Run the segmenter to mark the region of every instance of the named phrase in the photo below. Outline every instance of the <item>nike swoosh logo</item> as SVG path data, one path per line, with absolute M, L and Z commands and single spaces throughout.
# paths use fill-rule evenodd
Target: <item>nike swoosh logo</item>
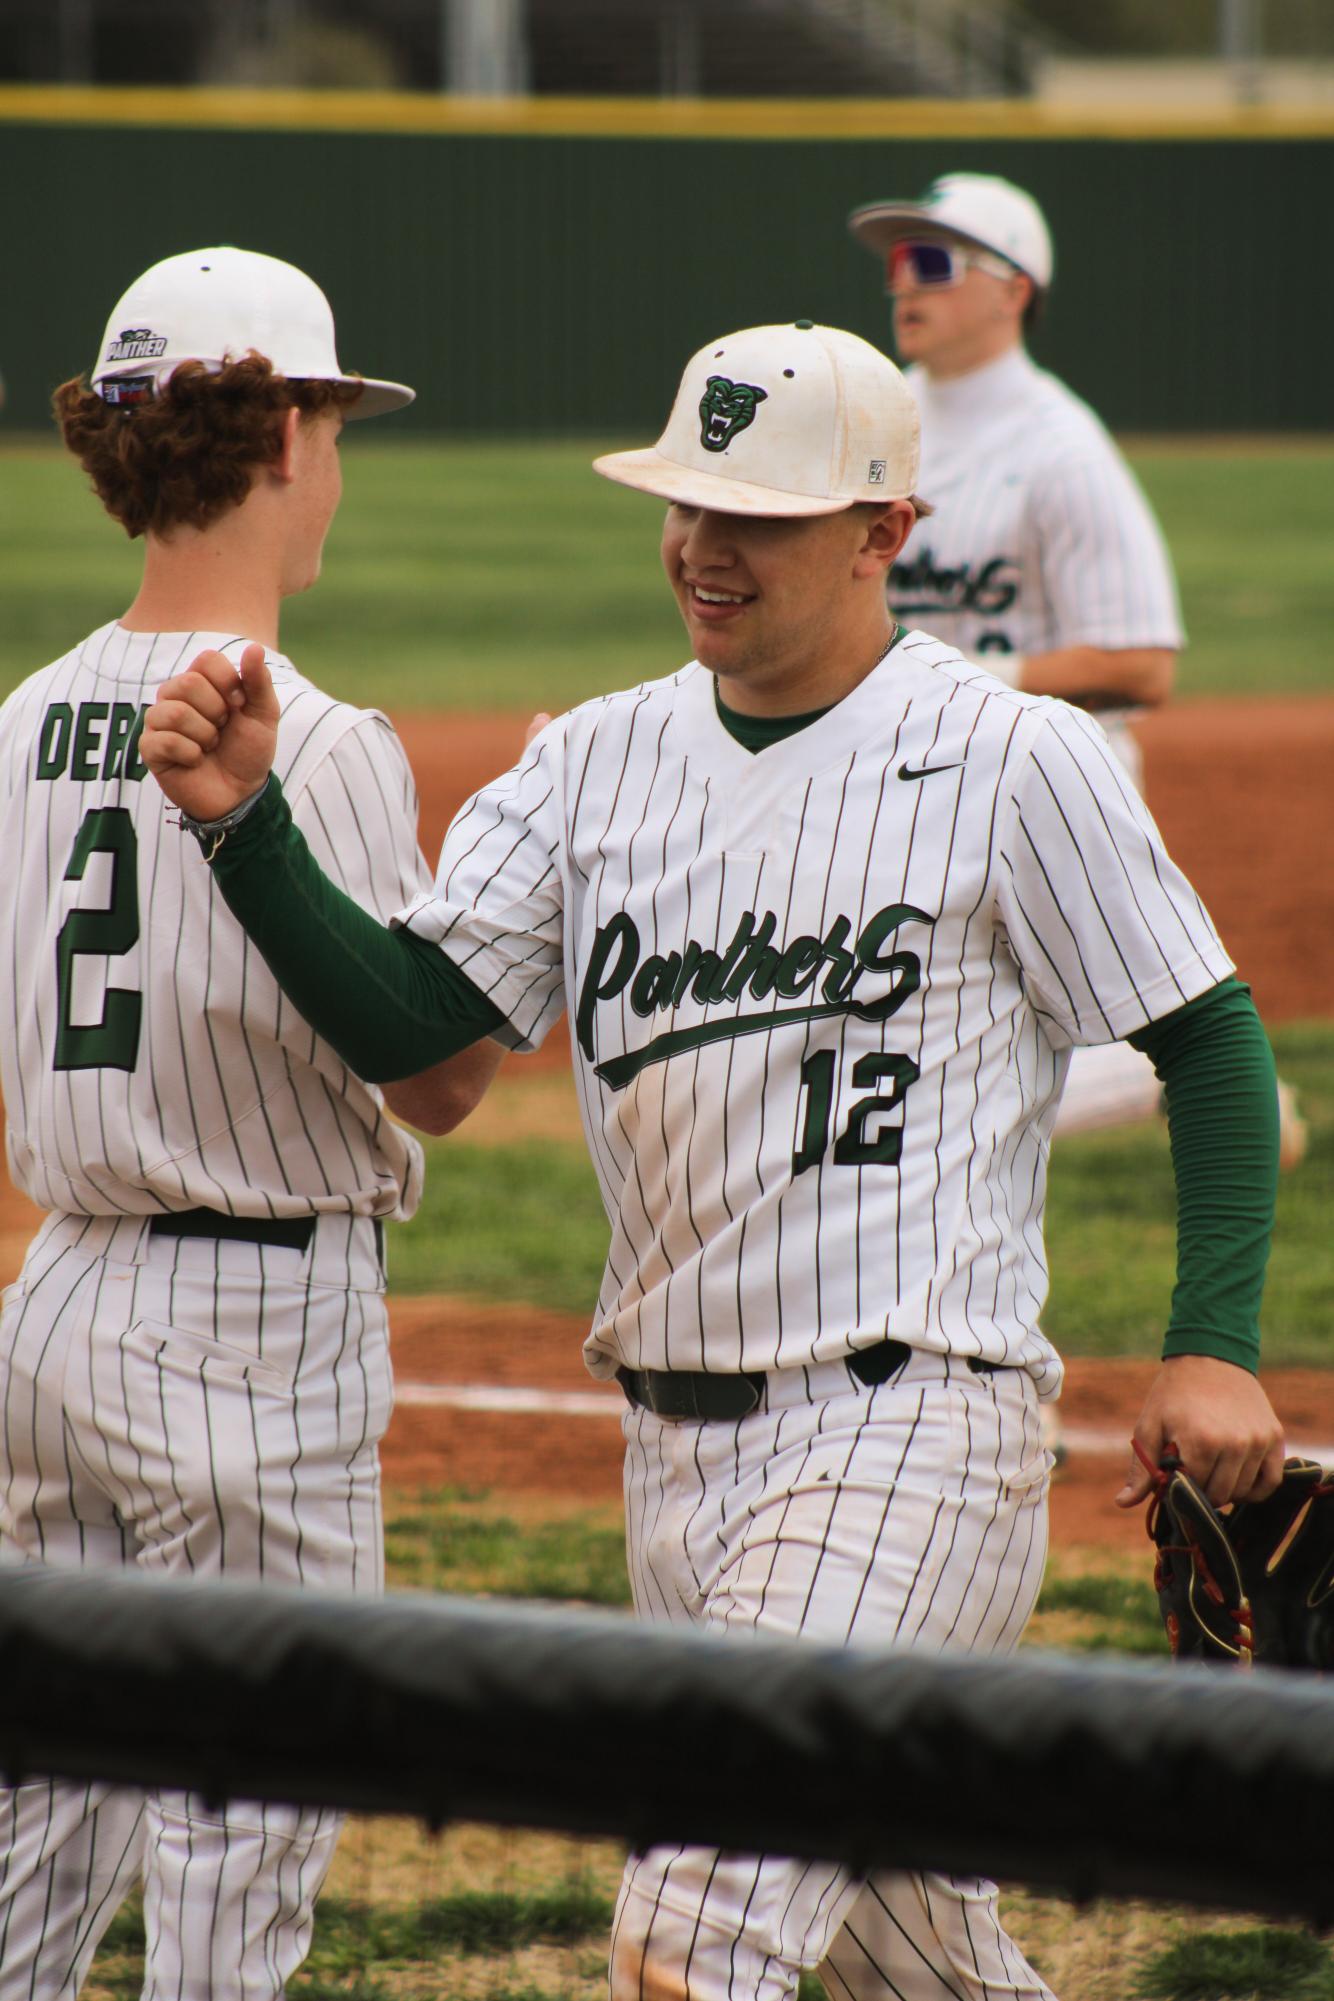
M 963 760 L 946 766 L 927 767 L 915 770 L 909 768 L 906 762 L 900 766 L 897 775 L 899 779 L 905 781 L 920 780 L 939 773 L 963 768 Z

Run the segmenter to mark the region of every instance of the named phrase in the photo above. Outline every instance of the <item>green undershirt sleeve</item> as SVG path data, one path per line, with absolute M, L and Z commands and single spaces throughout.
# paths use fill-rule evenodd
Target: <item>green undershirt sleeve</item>
M 211 862 L 220 891 L 295 1006 L 357 1074 L 377 1083 L 415 1075 L 504 1026 L 504 1016 L 438 948 L 405 929 L 391 931 L 336 888 L 320 869 L 295 825 L 276 778 L 256 806 L 227 836 Z M 1276 1190 L 1278 1138 L 1277 1094 L 1272 1054 L 1247 989 L 1231 977 L 1205 995 L 1127 1038 L 1151 1059 L 1165 1090 L 1178 1205 L 1178 1274 L 1163 1354 L 1211 1354 L 1253 1371 L 1258 1367 L 1260 1306 Z
M 1125 1038 L 1150 1058 L 1164 1087 L 1177 1195 L 1177 1277 L 1163 1355 L 1205 1354 L 1256 1372 L 1259 1363 L 1259 1317 L 1277 1187 L 1278 1101 L 1272 1052 L 1246 987 L 1231 976 L 1204 995 Z
M 359 1077 L 379 1083 L 416 1075 L 501 1027 L 505 1018 L 439 948 L 405 929 L 390 930 L 338 889 L 320 869 L 295 823 L 276 777 L 272 777 L 258 803 L 227 835 L 212 857 L 212 874 L 228 905 L 297 1009 Z

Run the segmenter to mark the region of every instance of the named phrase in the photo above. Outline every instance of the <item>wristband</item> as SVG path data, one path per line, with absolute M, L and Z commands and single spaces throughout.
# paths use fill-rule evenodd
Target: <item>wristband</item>
M 225 815 L 213 820 L 197 820 L 182 811 L 178 815 L 178 823 L 182 831 L 192 834 L 197 840 L 206 861 L 211 862 L 230 832 L 244 820 L 259 803 L 269 788 L 269 778 L 265 779 L 264 786 Z

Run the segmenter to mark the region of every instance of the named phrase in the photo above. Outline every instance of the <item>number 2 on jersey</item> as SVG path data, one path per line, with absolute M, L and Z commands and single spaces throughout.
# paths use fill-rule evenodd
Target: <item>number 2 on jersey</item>
M 59 1008 L 53 1069 L 114 1068 L 133 1071 L 136 1063 L 142 1012 L 142 995 L 133 990 L 107 985 L 101 1022 L 82 1026 L 71 1021 L 75 962 L 80 954 L 114 957 L 129 951 L 138 941 L 137 838 L 129 811 L 119 806 L 89 810 L 81 823 L 65 872 L 65 880 L 81 880 L 92 854 L 107 853 L 112 857 L 110 900 L 105 908 L 71 910 L 59 934 L 56 948 L 58 1004 Z
M 851 1080 L 858 1089 L 890 1081 L 890 1091 L 858 1098 L 849 1108 L 846 1126 L 833 1145 L 833 1162 L 837 1165 L 895 1165 L 902 1150 L 902 1125 L 872 1126 L 872 1120 L 899 1107 L 909 1087 L 921 1075 L 918 1066 L 907 1056 L 874 1051 L 859 1058 L 853 1066 Z M 822 1160 L 828 1148 L 830 1123 L 835 1093 L 837 1055 L 831 1050 L 813 1052 L 801 1065 L 801 1080 L 806 1092 L 806 1113 L 800 1143 L 793 1156 L 793 1174 L 799 1174 Z

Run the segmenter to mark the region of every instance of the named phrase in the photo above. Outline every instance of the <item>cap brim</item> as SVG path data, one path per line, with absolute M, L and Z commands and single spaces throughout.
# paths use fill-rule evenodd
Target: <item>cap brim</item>
M 852 498 L 806 496 L 681 465 L 662 456 L 654 447 L 604 455 L 593 461 L 593 469 L 604 477 L 663 499 L 722 513 L 777 517 L 800 517 L 826 515 L 845 510 L 857 503 Z
M 360 386 L 362 393 L 343 412 L 345 422 L 383 415 L 405 407 L 415 400 L 416 392 L 408 386 L 386 380 L 356 377 L 337 378 L 352 386 Z
M 329 375 L 316 377 L 307 376 L 294 379 L 331 381 L 362 392 L 343 411 L 344 421 L 360 420 L 387 414 L 405 407 L 415 401 L 416 391 L 406 385 L 386 380 L 346 375 Z M 121 368 L 94 370 L 89 379 L 92 389 L 100 393 L 105 382 L 136 374 L 134 368 Z M 183 363 L 177 359 L 163 365 L 165 373 L 160 379 L 168 379 L 171 371 Z M 149 374 L 149 370 L 141 369 L 138 373 Z M 210 364 L 215 371 L 221 364 Z
M 850 212 L 847 225 L 850 233 L 871 250 L 879 251 L 890 248 L 897 240 L 926 227 L 924 213 L 920 204 L 903 202 L 888 202 L 862 206 Z M 934 234 L 949 236 L 954 233 L 936 226 Z

